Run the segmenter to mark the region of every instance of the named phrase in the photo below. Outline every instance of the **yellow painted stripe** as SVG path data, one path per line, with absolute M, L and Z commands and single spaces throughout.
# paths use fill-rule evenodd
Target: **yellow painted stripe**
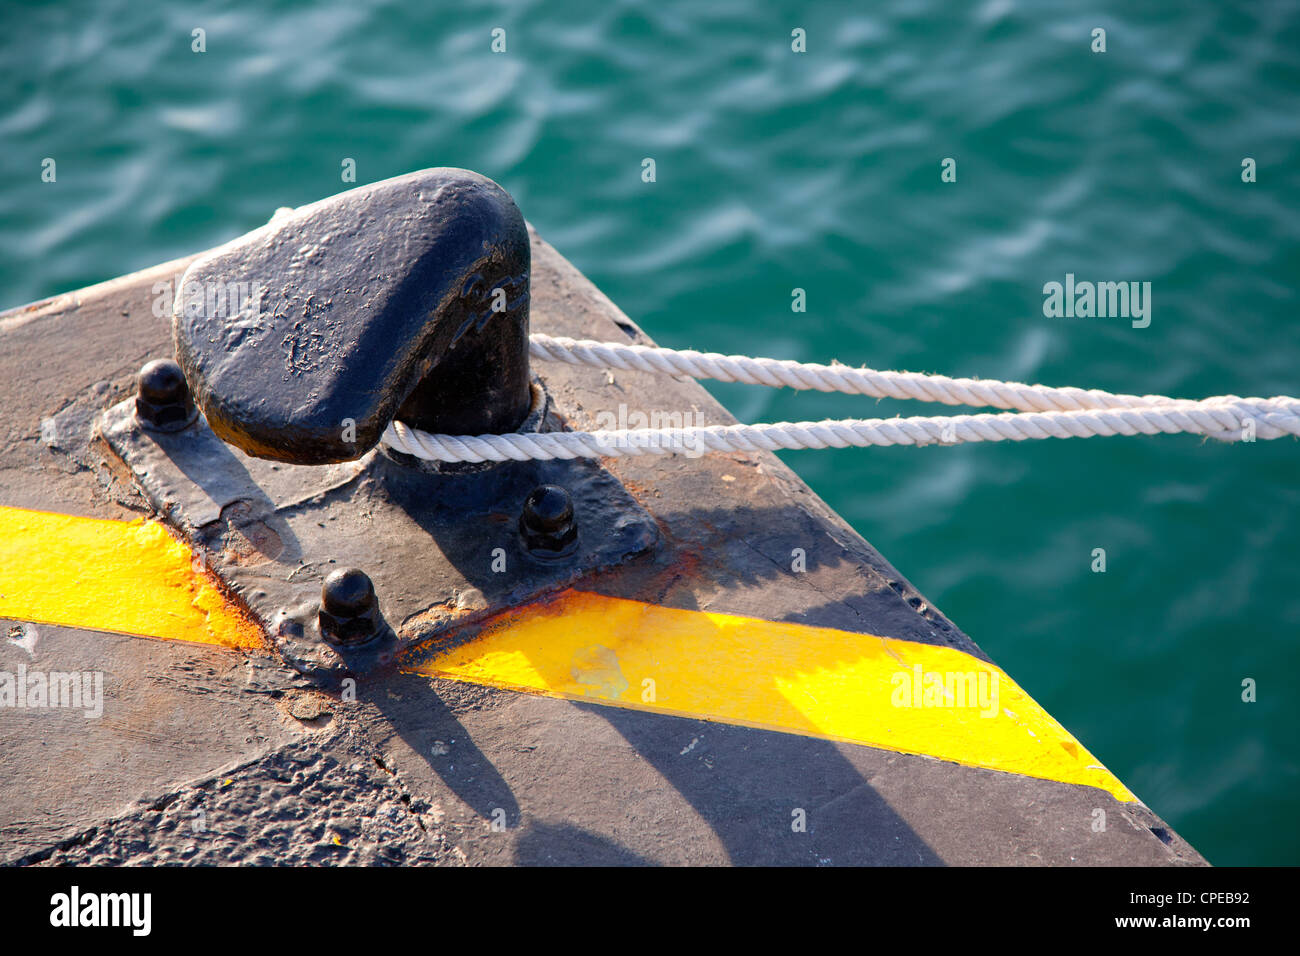
M 850 632 L 722 614 L 674 609 L 570 590 L 549 601 L 508 613 L 490 623 L 476 639 L 406 668 L 422 674 L 649 711 L 700 718 L 930 756 L 962 764 L 1103 789 L 1124 802 L 1135 799 L 1126 787 L 1000 669 L 955 649 Z M 959 679 L 970 677 L 976 690 L 982 672 L 986 696 L 961 707 Z
M 225 598 L 211 575 L 193 570 L 191 550 L 156 522 L 103 520 L 0 506 L 0 617 L 143 636 L 249 648 L 263 645 L 260 627 Z

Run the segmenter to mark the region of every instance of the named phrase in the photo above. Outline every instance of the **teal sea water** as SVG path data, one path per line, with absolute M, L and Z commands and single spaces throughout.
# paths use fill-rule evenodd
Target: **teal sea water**
M 401 4 L 346 0 L 155 4 L 117 0 L 5 3 L 0 11 L 0 307 L 16 306 L 212 246 L 264 223 L 274 209 L 339 192 L 342 159 L 354 158 L 359 184 L 438 164 L 471 167 L 501 182 L 544 235 L 664 345 L 1176 396 L 1300 394 L 1300 3 L 1242 2 L 959 3 L 578 2 Z M 1300 446 L 1290 440 L 1229 445 L 1168 437 L 791 453 L 782 457 L 1148 803 L 1216 864 L 1300 863 L 1296 792 L 1300 783 Z M 742 421 L 928 413 L 932 406 L 710 385 Z M 1070 273 L 1082 280 L 1151 282 L 1151 323 L 1043 316 L 1043 285 Z M 41 182 L 42 158 L 57 160 L 57 182 Z M 807 312 L 791 312 L 792 288 L 806 289 Z M 956 159 L 957 182 L 941 182 L 941 160 Z M 191 30 L 206 29 L 206 53 L 191 52 Z M 1106 29 L 1106 53 L 1091 52 L 1093 28 Z M 792 29 L 805 29 L 807 53 L 791 51 Z M 1258 702 L 1241 701 L 1244 679 L 1257 680 Z M 1241 181 L 1244 157 L 1257 161 L 1257 182 Z M 505 29 L 506 53 L 490 51 L 495 27 Z M 1106 549 L 1107 572 L 1091 571 L 1095 548 Z M 656 160 L 656 182 L 642 182 L 643 158 Z

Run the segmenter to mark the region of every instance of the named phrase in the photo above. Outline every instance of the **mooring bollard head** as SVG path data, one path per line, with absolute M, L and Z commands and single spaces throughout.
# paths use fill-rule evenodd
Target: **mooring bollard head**
M 524 218 L 507 193 L 491 180 L 464 169 L 428 169 L 359 188 L 299 209 L 193 263 L 186 272 L 172 313 L 176 355 L 195 398 L 216 435 L 254 456 L 301 464 L 321 464 L 358 458 L 377 443 L 394 417 L 425 431 L 458 434 L 511 432 L 526 417 L 531 403 L 528 356 L 530 243 Z

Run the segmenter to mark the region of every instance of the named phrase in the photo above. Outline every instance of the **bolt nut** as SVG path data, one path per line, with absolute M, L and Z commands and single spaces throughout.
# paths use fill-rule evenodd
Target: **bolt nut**
M 519 531 L 526 549 L 532 554 L 539 557 L 557 557 L 566 556 L 576 548 L 577 530 L 572 499 L 567 490 L 557 485 L 540 485 L 530 493 L 525 501 L 519 521 Z
M 147 427 L 155 431 L 172 432 L 182 430 L 197 418 L 197 409 L 192 399 L 188 385 L 180 366 L 172 359 L 159 359 L 147 363 L 138 374 L 137 380 L 136 413 L 141 422 Z
M 382 622 L 372 581 L 363 571 L 352 568 L 334 571 L 323 581 L 321 607 L 318 618 L 321 633 L 325 640 L 337 645 L 360 645 L 378 635 Z

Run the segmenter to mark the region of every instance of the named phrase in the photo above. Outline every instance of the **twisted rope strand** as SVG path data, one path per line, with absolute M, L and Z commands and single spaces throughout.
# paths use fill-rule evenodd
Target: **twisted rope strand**
M 535 333 L 530 336 L 530 353 L 533 358 L 604 369 L 631 370 L 749 384 L 861 395 L 878 398 L 911 399 L 954 405 L 986 406 L 1020 411 L 1067 411 L 1094 408 L 1144 407 L 1161 404 L 1193 404 L 1197 402 L 1156 395 L 1141 396 L 1109 393 L 1099 389 L 1059 388 L 993 380 L 984 380 L 780 360 L 556 337 Z
M 1258 399 L 1224 396 L 1197 402 L 1142 407 L 924 417 L 671 428 L 465 436 L 434 435 L 393 421 L 381 440 L 395 450 L 427 460 L 443 462 L 489 462 L 637 456 L 648 454 L 683 453 L 691 457 L 710 451 L 765 451 L 903 445 L 950 444 L 1056 438 L 1192 433 L 1227 441 L 1241 440 L 1247 436 L 1247 422 L 1254 422 L 1256 438 L 1300 437 L 1300 400 L 1289 398 Z
M 1268 399 L 1225 396 L 1199 400 L 1108 393 L 1103 391 L 888 371 L 580 340 L 534 333 L 530 338 L 530 354 L 535 358 L 605 369 L 633 370 L 760 385 L 1018 410 L 1014 412 L 880 419 L 850 419 L 795 423 L 467 436 L 435 435 L 393 421 L 381 441 L 399 452 L 438 462 L 490 462 L 635 456 L 679 452 L 692 456 L 711 451 L 752 451 L 939 444 L 1121 435 L 1191 433 L 1226 441 L 1300 436 L 1300 400 L 1284 396 Z

